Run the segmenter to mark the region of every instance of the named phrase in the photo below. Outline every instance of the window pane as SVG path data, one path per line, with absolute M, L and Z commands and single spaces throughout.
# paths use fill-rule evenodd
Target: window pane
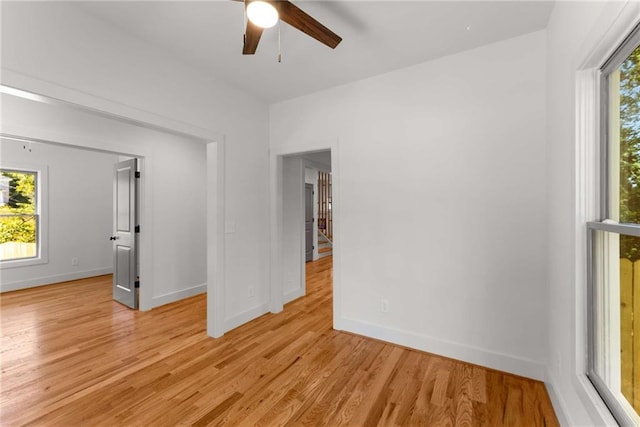
M 37 217 L 34 215 L 24 215 L 6 216 L 4 215 L 0 217 L 0 261 L 27 258 L 32 258 L 37 256 Z
M 594 339 L 593 370 L 611 393 L 612 397 L 620 403 L 621 409 L 627 413 L 631 419 L 640 420 L 640 260 L 639 254 L 630 257 L 625 255 L 624 248 L 640 246 L 640 238 L 599 231 L 595 234 L 594 295 L 593 293 Z
M 1 170 L 0 177 L 0 261 L 38 257 L 38 252 L 38 219 L 36 201 L 36 172 Z
M 618 209 L 612 209 L 612 217 L 622 223 L 640 223 L 640 45 L 631 54 L 610 76 L 610 141 L 612 158 L 619 162 L 619 166 L 612 165 L 612 172 L 619 171 L 618 196 Z M 612 186 L 616 184 L 616 179 L 612 176 Z M 614 196 L 610 202 L 617 202 Z M 618 155 L 614 157 L 616 150 Z

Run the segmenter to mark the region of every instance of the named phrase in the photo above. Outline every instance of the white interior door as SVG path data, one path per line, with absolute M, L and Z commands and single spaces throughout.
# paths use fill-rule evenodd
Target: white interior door
M 113 299 L 131 308 L 138 309 L 137 247 L 136 243 L 137 219 L 137 176 L 137 159 L 131 159 L 116 164 L 114 168 L 114 191 L 113 234 L 110 238 L 113 242 Z

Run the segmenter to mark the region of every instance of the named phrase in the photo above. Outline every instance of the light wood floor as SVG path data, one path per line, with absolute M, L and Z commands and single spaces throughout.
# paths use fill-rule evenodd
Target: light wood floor
M 138 426 L 209 425 L 341 425 L 554 426 L 558 424 L 542 383 L 331 329 L 331 256 L 308 265 L 308 296 L 287 305 L 284 312 L 277 315 L 268 314 L 215 340 L 205 336 L 205 296 L 201 295 L 147 312 L 135 312 L 111 301 L 110 276 L 105 276 L 1 295 L 1 422 L 2 426 L 34 425 L 61 426 L 134 425 Z

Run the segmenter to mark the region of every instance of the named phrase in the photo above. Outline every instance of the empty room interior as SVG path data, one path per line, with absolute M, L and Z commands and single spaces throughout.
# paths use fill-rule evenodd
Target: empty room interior
M 341 0 L 99 1 L 0 1 L 0 425 L 134 425 L 565 426 L 640 425 L 640 1 L 345 1 Z

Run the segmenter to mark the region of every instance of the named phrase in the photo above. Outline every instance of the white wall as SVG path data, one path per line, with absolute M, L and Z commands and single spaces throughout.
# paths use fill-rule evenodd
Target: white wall
M 335 292 L 343 307 L 336 312 L 338 328 L 537 378 L 543 378 L 547 351 L 547 300 L 546 275 L 545 32 L 538 32 L 271 106 L 270 141 L 273 153 L 300 152 L 318 148 L 318 141 L 338 142 L 334 157 L 334 187 L 339 190 L 340 209 L 336 211 L 337 239 L 334 263 Z M 381 299 L 389 300 L 389 313 L 381 313 Z
M 285 157 L 283 161 L 283 242 L 282 248 L 284 277 L 283 290 L 283 302 L 286 303 L 304 295 L 305 291 L 303 268 L 304 262 L 304 198 L 305 170 L 303 160 L 299 157 Z
M 594 67 L 599 68 L 603 61 L 623 39 L 640 15 L 640 2 L 556 2 L 547 30 L 548 66 L 547 108 L 548 114 L 547 144 L 548 186 L 548 245 L 549 297 L 548 302 L 549 326 L 548 333 L 549 339 L 548 370 L 556 409 L 565 419 L 566 424 L 579 426 L 598 425 L 616 425 L 584 374 L 586 370 L 586 268 L 585 221 L 602 219 L 592 217 L 590 213 L 595 211 L 597 188 L 590 188 L 585 171 L 593 173 L 595 162 L 588 165 L 583 153 L 587 148 L 578 143 L 578 136 L 591 133 L 590 129 L 577 130 L 576 107 L 585 103 L 578 100 L 578 71 Z M 592 110 L 592 117 L 585 119 L 593 124 L 597 122 L 597 110 Z M 596 95 L 597 77 L 590 84 Z M 597 131 L 591 143 L 597 146 L 598 142 Z M 597 153 L 595 146 L 590 149 Z
M 23 148 L 25 144 L 14 140 L 0 139 L 0 164 L 47 166 L 48 176 L 48 216 L 42 220 L 48 223 L 48 238 L 46 244 L 48 248 L 48 263 L 35 265 L 3 268 L 1 272 L 0 291 L 5 291 L 111 273 L 112 269 L 112 260 L 111 243 L 108 238 L 111 234 L 112 219 L 113 166 L 118 160 L 118 156 L 93 151 L 74 149 L 46 144 L 33 143 L 30 150 Z M 78 258 L 78 265 L 72 265 L 71 261 L 74 257 Z
M 268 287 L 268 199 L 268 110 L 264 103 L 212 76 L 173 59 L 170 54 L 153 45 L 133 37 L 79 10 L 72 3 L 56 2 L 4 2 L 2 6 L 2 82 L 42 92 L 64 98 L 68 96 L 67 87 L 79 96 L 85 94 L 93 100 L 106 100 L 126 111 L 157 117 L 220 133 L 224 143 L 225 191 L 224 199 L 226 220 L 234 224 L 233 231 L 225 235 L 224 321 L 227 329 L 264 313 L 269 296 Z M 172 160 L 186 166 L 187 162 L 181 155 L 179 145 L 167 142 L 164 160 Z M 194 182 L 184 197 L 194 200 L 204 196 L 203 180 Z M 158 188 L 173 174 L 172 168 L 157 169 Z M 161 237 L 152 243 L 159 251 L 166 242 Z M 256 296 L 248 299 L 247 292 L 248 286 L 256 287 Z M 170 210 L 157 215 L 176 218 L 176 214 Z M 171 263 L 162 267 L 158 264 L 157 275 L 161 277 L 161 268 L 171 269 Z M 201 228 L 192 223 L 193 231 L 205 234 Z

